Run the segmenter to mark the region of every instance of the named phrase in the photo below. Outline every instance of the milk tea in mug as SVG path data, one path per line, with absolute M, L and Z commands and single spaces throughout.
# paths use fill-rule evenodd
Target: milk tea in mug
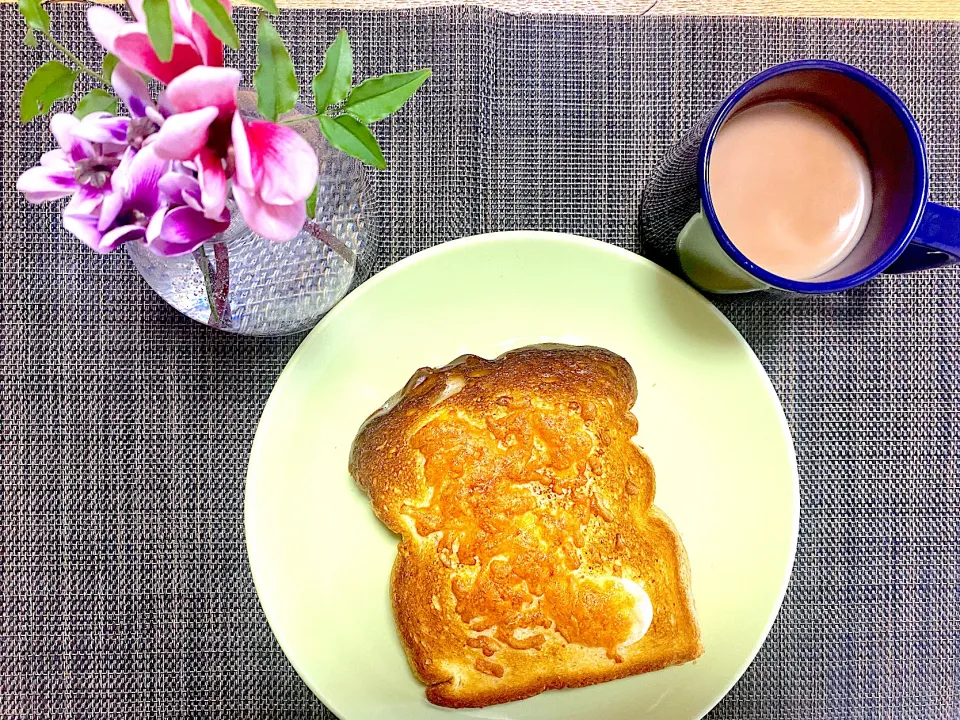
M 852 251 L 868 224 L 872 202 L 871 170 L 859 141 L 841 119 L 825 110 L 806 103 L 780 100 L 753 105 L 734 114 L 718 131 L 708 169 L 708 182 L 717 218 L 730 239 L 744 255 L 759 266 L 787 279 L 804 280 L 817 277 L 838 265 Z

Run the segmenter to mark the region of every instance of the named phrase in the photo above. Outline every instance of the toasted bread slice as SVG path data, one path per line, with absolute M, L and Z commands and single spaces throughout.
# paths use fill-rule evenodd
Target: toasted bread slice
M 351 451 L 350 472 L 370 498 L 377 517 L 401 538 L 391 580 L 392 602 L 399 633 L 414 674 L 425 684 L 428 701 L 446 707 L 478 707 L 530 697 L 548 689 L 584 686 L 695 660 L 703 651 L 692 598 L 687 558 L 675 527 L 652 503 L 655 487 L 652 463 L 632 441 L 639 425 L 630 411 L 637 399 L 636 377 L 626 360 L 603 349 L 552 345 L 513 350 L 492 361 L 466 355 L 439 369 L 422 369 L 361 428 Z

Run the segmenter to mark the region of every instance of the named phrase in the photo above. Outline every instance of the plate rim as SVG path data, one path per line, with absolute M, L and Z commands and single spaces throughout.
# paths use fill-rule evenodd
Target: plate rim
M 259 605 L 278 645 L 300 679 L 321 703 L 338 717 L 344 717 L 324 691 L 309 680 L 295 654 L 285 642 L 267 607 L 251 549 L 256 542 L 251 526 L 251 489 L 256 482 L 252 471 L 255 455 L 262 451 L 264 419 L 281 391 L 281 386 L 293 372 L 299 358 L 307 353 L 320 335 L 357 299 L 394 275 L 433 256 L 457 251 L 465 247 L 502 242 L 533 241 L 561 242 L 615 255 L 626 261 L 650 268 L 699 302 L 704 303 L 712 314 L 733 333 L 747 354 L 771 396 L 775 399 L 781 430 L 786 439 L 791 472 L 792 490 L 791 496 L 793 512 L 789 555 L 776 601 L 771 610 L 763 631 L 732 679 L 703 712 L 702 719 L 724 699 L 744 675 L 766 641 L 780 613 L 793 573 L 798 545 L 801 502 L 798 462 L 793 437 L 780 398 L 765 369 L 753 349 L 736 327 L 709 299 L 675 275 L 649 259 L 612 243 L 574 234 L 539 230 L 509 230 L 476 234 L 442 242 L 403 258 L 373 275 L 348 294 L 304 337 L 279 374 L 261 411 L 248 455 L 244 486 L 243 533 L 248 565 Z

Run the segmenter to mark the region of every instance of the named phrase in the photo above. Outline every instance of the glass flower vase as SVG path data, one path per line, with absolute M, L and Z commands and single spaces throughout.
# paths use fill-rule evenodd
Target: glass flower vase
M 365 166 L 331 147 L 324 139 L 315 120 L 291 124 L 314 147 L 319 163 L 316 213 L 295 238 L 286 242 L 274 242 L 250 230 L 232 201 L 227 202 L 232 215 L 229 228 L 186 256 L 159 257 L 141 243 L 129 243 L 124 247 L 135 266 L 153 290 L 178 311 L 195 320 L 215 328 L 244 335 L 275 336 L 306 330 L 316 324 L 350 289 L 370 275 L 377 253 L 373 189 Z M 252 99 L 241 95 L 241 110 L 246 115 Z

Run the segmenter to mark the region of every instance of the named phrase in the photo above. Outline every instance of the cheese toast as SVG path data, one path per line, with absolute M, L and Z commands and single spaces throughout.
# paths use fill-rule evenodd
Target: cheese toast
M 418 370 L 404 387 L 365 422 L 354 441 L 348 468 L 370 499 L 377 518 L 401 537 L 390 583 L 395 622 L 412 670 L 425 685 L 428 701 L 446 707 L 478 707 L 526 698 L 548 689 L 589 685 L 692 661 L 703 652 L 691 591 L 688 561 L 678 534 L 668 517 L 653 505 L 655 482 L 651 460 L 631 441 L 639 426 L 631 410 L 637 398 L 636 376 L 626 360 L 602 348 L 543 345 L 513 350 L 492 361 L 468 354 L 441 368 Z

